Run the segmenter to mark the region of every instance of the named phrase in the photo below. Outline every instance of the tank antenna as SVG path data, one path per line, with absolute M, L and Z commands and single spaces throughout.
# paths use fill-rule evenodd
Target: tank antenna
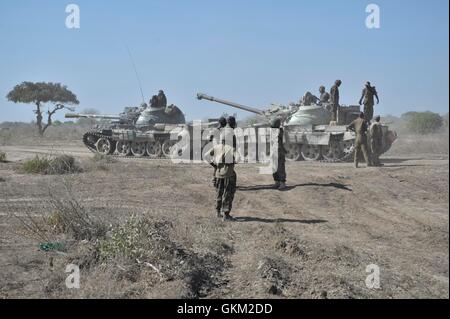
M 126 46 L 127 50 L 136 76 L 138 82 L 141 95 L 143 103 L 145 103 L 145 99 L 142 88 L 142 84 L 138 73 L 137 70 L 135 63 L 130 50 L 127 44 Z

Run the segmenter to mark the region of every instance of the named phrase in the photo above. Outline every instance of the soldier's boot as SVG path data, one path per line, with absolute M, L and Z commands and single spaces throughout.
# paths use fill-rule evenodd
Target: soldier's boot
M 218 218 L 222 218 L 222 213 L 219 211 L 217 211 L 216 214 Z
M 235 218 L 232 216 L 231 216 L 229 212 L 225 212 L 223 215 L 223 219 L 224 223 L 226 221 L 235 221 Z
M 281 190 L 287 189 L 285 188 L 287 187 L 285 183 L 285 182 L 280 182 L 279 185 L 278 189 Z
M 273 187 L 276 189 L 279 189 L 281 183 L 278 181 L 276 181 Z

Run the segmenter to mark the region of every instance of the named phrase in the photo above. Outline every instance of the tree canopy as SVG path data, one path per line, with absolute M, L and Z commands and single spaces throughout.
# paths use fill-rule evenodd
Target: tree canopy
M 15 103 L 49 103 L 47 102 L 55 103 L 80 104 L 75 94 L 59 83 L 51 83 L 39 82 L 35 83 L 31 82 L 24 82 L 16 86 L 7 94 L 7 99 Z
M 428 112 L 408 112 L 402 115 L 402 117 L 406 122 L 407 128 L 412 132 L 419 134 L 426 134 L 435 133 L 439 131 L 444 124 L 444 120 L 439 114 L 427 111 Z

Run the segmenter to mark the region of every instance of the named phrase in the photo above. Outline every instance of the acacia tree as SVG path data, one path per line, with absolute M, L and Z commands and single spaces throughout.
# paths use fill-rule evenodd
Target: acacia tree
M 59 83 L 51 83 L 39 82 L 35 83 L 31 82 L 24 82 L 16 86 L 7 94 L 7 99 L 15 103 L 23 103 L 28 104 L 33 103 L 37 107 L 33 111 L 36 115 L 36 122 L 38 129 L 38 134 L 42 137 L 47 128 L 52 125 L 52 117 L 57 111 L 65 108 L 69 110 L 74 111 L 73 107 L 66 106 L 66 104 L 74 105 L 79 104 L 79 102 L 75 94 Z M 47 113 L 47 123 L 43 123 L 43 108 L 45 107 L 44 103 L 50 103 L 54 105 L 48 108 Z

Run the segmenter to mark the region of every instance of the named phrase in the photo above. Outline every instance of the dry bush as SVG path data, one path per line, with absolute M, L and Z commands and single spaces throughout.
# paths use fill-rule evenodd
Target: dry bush
M 109 226 L 105 224 L 98 219 L 93 218 L 86 209 L 76 199 L 67 199 L 53 198 L 49 201 L 54 210 L 53 214 L 46 218 L 47 225 L 51 227 L 52 231 L 62 233 L 69 235 L 76 240 L 94 240 L 102 238 L 106 235 Z
M 109 259 L 118 257 L 125 258 L 135 261 L 140 264 L 143 263 L 154 266 L 156 271 L 166 278 L 170 279 L 177 275 L 183 260 L 187 254 L 171 240 L 168 235 L 168 231 L 171 226 L 168 221 L 153 220 L 149 218 L 139 218 L 132 216 L 128 221 L 112 230 L 109 238 L 101 242 L 100 247 L 100 256 L 105 259 Z
M 28 160 L 24 162 L 22 166 L 22 170 L 26 173 L 33 174 L 46 174 L 53 175 L 64 174 L 77 173 L 83 171 L 76 162 L 74 157 L 69 155 L 60 155 L 55 157 L 47 156 L 41 156 L 36 155 L 33 159 Z
M 19 234 L 29 238 L 43 242 L 69 241 L 73 242 L 80 241 L 95 241 L 106 236 L 107 231 L 111 226 L 100 219 L 98 215 L 90 209 L 82 204 L 79 198 L 76 197 L 72 185 L 72 179 L 66 176 L 58 186 L 50 187 L 47 190 L 49 196 L 42 199 L 43 203 L 42 207 L 48 210 L 48 214 L 36 214 L 33 209 L 25 209 L 18 214 L 11 213 L 11 217 L 19 221 Z
M 0 163 L 3 163 L 7 161 L 6 153 L 1 151 L 0 152 Z

